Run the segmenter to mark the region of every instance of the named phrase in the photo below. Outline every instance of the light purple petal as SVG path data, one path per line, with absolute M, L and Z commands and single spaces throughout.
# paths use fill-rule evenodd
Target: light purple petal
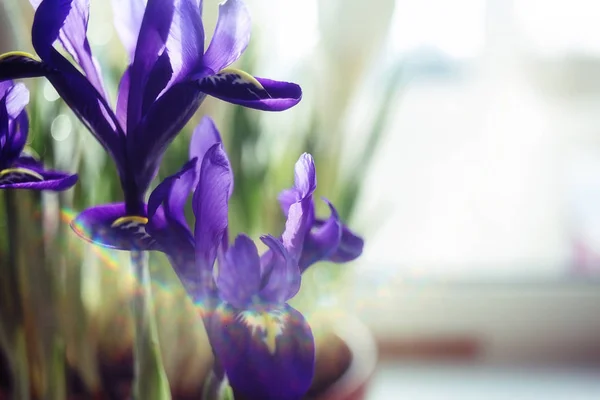
M 137 41 L 146 6 L 147 0 L 112 0 L 112 5 L 115 28 L 120 39 L 131 60 L 133 60 Z
M 127 114 L 128 102 L 130 83 L 130 74 L 131 66 L 130 64 L 123 74 L 119 83 L 117 97 L 116 111 L 115 115 L 122 129 L 125 131 L 127 127 Z
M 38 190 L 61 191 L 71 188 L 77 181 L 77 174 L 74 175 L 62 172 L 49 170 L 37 171 L 21 167 L 14 167 L 0 171 L 0 189 L 21 189 Z
M 245 308 L 252 303 L 253 297 L 257 295 L 260 289 L 261 282 L 260 269 L 260 260 L 257 249 L 253 241 L 247 235 L 241 234 L 236 237 L 232 247 L 231 245 L 219 261 L 218 276 L 216 282 L 219 293 L 219 297 L 236 308 Z
M 205 280 L 212 276 L 212 270 L 219 246 L 222 244 L 227 231 L 228 221 L 228 195 L 231 184 L 231 172 L 229 162 L 221 144 L 219 143 L 212 146 L 205 154 L 200 171 L 200 178 L 193 197 L 193 210 L 196 218 L 194 234 L 196 242 L 196 258 L 199 268 L 205 272 Z
M 204 31 L 201 16 L 201 11 L 196 0 L 175 0 L 175 12 L 171 26 L 166 46 L 172 61 L 175 79 L 171 83 L 176 83 L 201 66 L 202 56 L 204 52 Z
M 80 237 L 92 243 L 105 247 L 123 250 L 151 250 L 156 249 L 156 242 L 145 231 L 145 216 L 135 216 L 132 218 L 126 214 L 124 203 L 114 203 L 101 205 L 86 209 L 82 212 L 71 222 L 70 226 Z
M 216 74 L 237 60 L 246 48 L 250 40 L 251 26 L 251 21 L 249 13 L 246 6 L 242 0 L 227 0 L 220 4 L 218 21 L 210 44 L 204 56 L 204 65 L 211 69 Z
M 295 203 L 300 200 L 298 191 L 293 188 L 289 188 L 291 189 L 286 189 L 281 192 L 278 196 L 278 200 L 284 216 L 288 217 L 289 208 Z
M 312 195 L 316 187 L 316 171 L 313 158 L 309 154 L 305 153 L 299 158 L 295 166 L 295 183 L 294 188 L 297 192 L 300 200 L 290 206 L 288 212 L 285 229 L 282 235 L 282 242 L 286 249 L 292 256 L 294 260 L 298 261 L 301 254 L 305 237 L 308 232 L 311 228 L 314 221 L 314 207 Z
M 218 74 L 200 77 L 198 83 L 200 90 L 207 94 L 225 101 L 251 108 L 266 111 L 282 111 L 290 108 L 299 103 L 302 97 L 302 93 L 301 89 L 297 84 L 270 80 L 261 78 L 256 78 L 242 71 L 230 69 L 225 69 Z
M 313 380 L 315 360 L 315 347 L 313 335 L 309 326 L 301 313 L 287 305 L 266 310 L 238 310 L 225 306 L 220 307 L 209 334 L 216 355 L 224 369 L 234 393 L 234 397 L 267 400 L 298 400 L 304 398 Z
M 262 276 L 263 286 L 260 293 L 260 298 L 264 303 L 273 304 L 282 304 L 296 295 L 300 288 L 301 282 L 301 275 L 298 266 L 283 246 L 281 242 L 272 236 L 268 235 L 260 238 L 270 249 L 269 265 L 262 267 Z
M 219 132 L 213 120 L 209 116 L 204 116 L 193 132 L 189 149 L 189 159 L 196 157 L 201 161 L 204 157 L 206 151 L 216 143 L 223 143 Z M 233 179 L 233 173 L 230 165 L 229 167 L 232 174 L 230 178 L 231 182 L 229 197 L 231 197 L 234 188 Z M 197 185 L 197 178 L 196 183 Z
M 342 235 L 342 224 L 335 208 L 328 200 L 324 199 L 330 207 L 331 216 L 319 226 L 312 228 L 308 233 L 305 239 L 299 263 L 300 271 L 303 273 L 308 267 L 317 262 L 326 259 L 335 253 L 340 244 Z
M 169 31 L 173 16 L 174 10 L 174 0 L 149 0 L 143 18 L 136 46 L 134 58 L 129 75 L 130 85 L 129 90 L 127 118 L 127 131 L 130 136 L 142 118 L 142 110 L 143 100 L 145 93 L 145 88 L 149 81 L 150 74 L 163 50 L 168 37 Z

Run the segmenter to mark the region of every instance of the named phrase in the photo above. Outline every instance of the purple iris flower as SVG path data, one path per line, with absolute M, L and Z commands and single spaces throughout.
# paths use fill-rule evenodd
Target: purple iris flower
M 77 182 L 77 175 L 56 171 L 47 170 L 43 168 L 42 164 L 23 152 L 28 132 L 28 119 L 25 107 L 29 101 L 29 93 L 26 87 L 21 83 L 14 84 L 10 81 L 0 82 L 0 189 L 24 189 L 62 191 L 71 187 Z
M 151 243 L 143 232 L 147 219 L 145 195 L 168 145 L 189 120 L 207 95 L 255 109 L 277 111 L 288 109 L 299 102 L 302 94 L 299 85 L 254 77 L 244 72 L 229 67 L 243 52 L 249 41 L 251 24 L 248 11 L 242 0 L 227 0 L 220 5 L 217 25 L 208 49 L 203 48 L 205 39 L 201 16 L 202 0 L 147 0 L 115 1 L 115 25 L 130 58 L 130 63 L 121 80 L 115 110 L 110 106 L 97 63 L 93 56 L 86 36 L 89 13 L 89 0 L 29 0 L 36 9 L 32 30 L 32 43 L 41 61 L 26 53 L 14 52 L 0 56 L 0 80 L 44 76 L 50 81 L 64 100 L 114 159 L 118 170 L 124 195 L 124 203 L 102 205 L 85 210 L 74 220 L 73 227 L 81 236 L 104 246 L 123 249 L 151 247 Z M 77 64 L 67 60 L 54 46 L 57 40 Z
M 151 194 L 148 207 L 149 220 L 147 231 L 160 249 L 167 254 L 176 272 L 192 299 L 203 306 L 202 314 L 218 364 L 223 368 L 235 393 L 243 397 L 266 399 L 300 399 L 309 389 L 314 371 L 314 339 L 304 316 L 286 303 L 299 291 L 302 272 L 311 264 L 320 260 L 343 262 L 357 257 L 362 251 L 363 242 L 339 221 L 338 214 L 330 203 L 331 216 L 325 220 L 315 218 L 312 194 L 316 187 L 316 173 L 313 159 L 308 153 L 301 156 L 295 166 L 295 186 L 283 192 L 287 223 L 280 239 L 266 234 L 261 240 L 268 250 L 261 255 L 253 241 L 247 235 L 239 234 L 231 246 L 228 241 L 228 202 L 233 189 L 233 174 L 218 131 L 211 119 L 205 117 L 195 130 L 190 147 L 190 161 L 176 174 L 165 179 Z M 184 205 L 193 190 L 193 211 L 196 219 L 193 235 L 184 218 Z

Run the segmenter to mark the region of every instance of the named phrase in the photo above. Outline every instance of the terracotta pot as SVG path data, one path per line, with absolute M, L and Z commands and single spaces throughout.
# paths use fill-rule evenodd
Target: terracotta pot
M 332 337 L 321 342 L 321 350 L 318 346 L 318 354 L 315 378 L 315 383 L 306 399 L 312 400 L 366 400 L 366 394 L 377 364 L 377 349 L 374 338 L 368 328 L 355 317 L 345 317 L 337 321 L 332 330 Z M 323 377 L 329 375 L 329 380 Z

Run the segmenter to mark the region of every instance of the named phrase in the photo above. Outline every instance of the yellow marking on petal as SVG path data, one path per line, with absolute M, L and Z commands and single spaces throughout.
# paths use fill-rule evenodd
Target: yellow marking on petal
M 0 55 L 0 61 L 7 58 L 17 56 L 28 58 L 34 61 L 38 61 L 35 56 L 29 53 L 21 51 L 13 51 L 5 53 L 4 53 Z
M 111 225 L 112 228 L 118 227 L 127 223 L 132 222 L 138 223 L 144 225 L 148 223 L 148 218 L 139 216 L 126 216 L 118 218 Z
M 41 181 L 44 180 L 43 176 L 36 172 L 32 170 L 25 168 L 18 167 L 16 168 L 10 168 L 0 171 L 0 178 L 12 173 L 24 174 L 35 178 Z
M 258 80 L 248 73 L 244 71 L 233 68 L 225 68 L 218 73 L 221 74 L 232 74 L 237 75 L 243 80 L 247 83 L 251 84 L 256 87 L 262 90 L 265 90 L 261 83 Z
M 283 322 L 280 315 L 267 312 L 263 312 L 245 311 L 241 316 L 245 324 L 251 329 L 253 334 L 255 334 L 256 330 L 260 330 L 265 333 L 264 341 L 271 355 L 276 352 L 276 338 L 283 333 Z

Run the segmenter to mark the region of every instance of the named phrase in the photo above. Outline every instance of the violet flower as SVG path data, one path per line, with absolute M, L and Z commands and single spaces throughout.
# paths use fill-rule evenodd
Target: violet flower
M 220 5 L 218 22 L 209 47 L 204 50 L 204 33 L 201 16 L 202 0 L 147 0 L 132 0 L 115 2 L 115 24 L 132 61 L 120 81 L 116 110 L 111 109 L 103 85 L 101 74 L 91 51 L 86 35 L 89 12 L 89 0 L 30 0 L 36 9 L 32 30 L 32 43 L 41 61 L 26 53 L 14 52 L 0 56 L 0 80 L 44 76 L 53 84 L 59 94 L 116 162 L 125 202 L 89 208 L 80 214 L 72 225 L 82 237 L 108 247 L 124 249 L 137 248 L 152 248 L 152 241 L 143 233 L 147 219 L 145 194 L 156 173 L 166 147 L 189 120 L 207 95 L 255 109 L 274 111 L 286 110 L 301 100 L 301 89 L 295 84 L 254 77 L 228 66 L 237 60 L 248 44 L 251 25 L 247 9 L 242 0 L 227 0 Z M 72 64 L 53 46 L 57 39 L 78 65 Z
M 322 259 L 342 262 L 358 256 L 362 250 L 362 241 L 340 222 L 334 207 L 328 220 L 315 219 L 312 194 L 316 186 L 316 173 L 313 158 L 307 154 L 302 155 L 295 166 L 295 187 L 285 192 L 287 216 L 286 228 L 280 239 L 269 235 L 260 237 L 268 249 L 261 257 L 252 239 L 243 234 L 238 235 L 231 247 L 228 242 L 228 203 L 233 187 L 233 177 L 229 161 L 223 149 L 219 133 L 211 120 L 205 117 L 195 131 L 190 147 L 190 161 L 176 174 L 165 179 L 151 194 L 148 207 L 149 219 L 147 231 L 169 258 L 176 272 L 191 298 L 202 307 L 202 314 L 218 365 L 223 369 L 234 392 L 242 397 L 285 400 L 301 398 L 309 390 L 314 371 L 314 339 L 304 316 L 286 303 L 299 291 L 302 272 L 308 265 Z M 183 210 L 187 198 L 193 189 L 193 208 L 196 219 L 193 235 L 185 220 Z M 219 268 L 213 268 L 216 260 Z
M 26 87 L 21 83 L 14 84 L 10 81 L 0 82 L 0 189 L 24 189 L 62 191 L 71 187 L 77 182 L 77 175 L 44 169 L 42 164 L 29 155 L 22 153 L 27 139 L 28 129 L 28 119 L 25 107 L 29 101 L 29 93 Z

